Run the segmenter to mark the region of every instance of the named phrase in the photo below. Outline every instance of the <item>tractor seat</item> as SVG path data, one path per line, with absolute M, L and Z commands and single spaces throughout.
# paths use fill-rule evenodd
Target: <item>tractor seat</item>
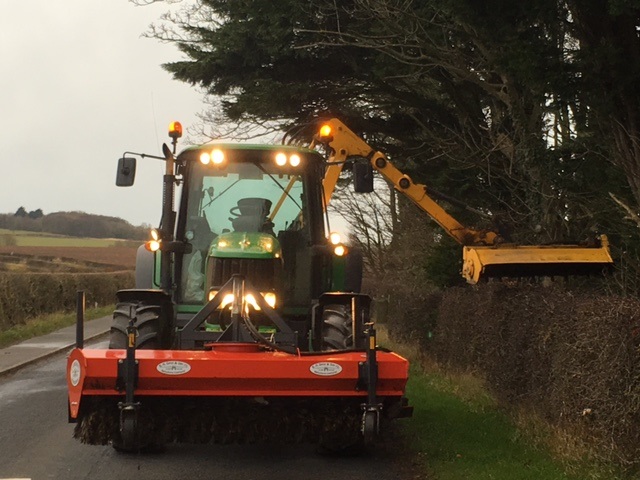
M 237 206 L 232 208 L 230 212 L 233 216 L 228 218 L 232 224 L 234 231 L 239 232 L 261 232 L 273 234 L 273 228 L 274 224 L 268 219 L 272 202 L 264 198 L 244 198 L 237 201 Z

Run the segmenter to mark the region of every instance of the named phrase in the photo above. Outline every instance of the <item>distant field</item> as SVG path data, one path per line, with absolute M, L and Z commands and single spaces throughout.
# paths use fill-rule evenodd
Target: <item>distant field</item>
M 76 291 L 83 290 L 87 296 L 87 305 L 106 305 L 112 303 L 117 290 L 135 287 L 134 273 L 136 253 L 139 243 L 106 239 L 77 238 L 28 232 L 0 230 L 0 332 L 22 325 L 28 320 L 52 313 L 75 309 Z
M 59 235 L 52 234 L 50 233 L 36 232 L 21 230 L 12 230 L 1 228 L 0 229 L 0 235 L 8 234 L 17 235 L 39 235 L 43 236 L 47 235 L 52 236 L 61 236 Z
M 77 264 L 73 271 L 99 270 L 101 266 L 109 266 L 128 269 L 134 269 L 136 262 L 136 255 L 137 247 L 35 247 L 13 246 L 0 246 L 0 271 L 5 266 L 4 271 L 43 271 L 48 270 L 41 264 L 49 262 L 52 271 L 60 271 L 63 263 L 72 264 L 85 263 L 84 267 L 80 268 Z M 19 262 L 30 264 L 29 268 L 15 267 L 21 263 Z M 41 265 L 35 269 L 37 263 Z M 15 259 L 21 258 L 20 262 Z
M 106 247 L 125 246 L 130 247 L 139 245 L 141 242 L 116 239 L 108 239 L 86 238 L 71 237 L 47 233 L 23 231 L 13 231 L 4 229 L 0 229 L 0 246 L 39 247 Z
M 110 271 L 134 268 L 137 249 L 141 242 L 112 239 L 77 238 L 44 233 L 6 230 L 0 229 L 0 271 L 13 272 L 85 272 Z

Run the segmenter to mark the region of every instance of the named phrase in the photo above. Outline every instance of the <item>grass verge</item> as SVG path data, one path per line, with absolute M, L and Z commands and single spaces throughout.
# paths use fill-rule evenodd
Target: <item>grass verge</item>
M 412 443 L 426 462 L 428 470 L 439 480 L 483 479 L 508 480 L 556 480 L 573 478 L 564 473 L 563 468 L 547 453 L 533 446 L 511 423 L 508 417 L 496 407 L 479 402 L 464 400 L 455 393 L 442 388 L 444 380 L 436 374 L 426 373 L 419 368 L 413 368 L 411 380 L 406 392 L 415 408 L 413 419 L 406 429 Z
M 0 333 L 0 349 L 26 340 L 34 337 L 44 335 L 60 329 L 74 324 L 76 320 L 76 313 L 56 313 L 41 316 L 35 319 L 27 320 L 25 324 L 13 327 Z M 86 308 L 85 321 L 88 321 L 113 314 L 114 304 L 102 307 L 94 308 Z
M 414 448 L 427 478 L 441 480 L 489 480 L 558 480 L 581 479 L 586 477 L 568 475 L 559 460 L 554 459 L 547 449 L 538 441 L 534 442 L 527 434 L 515 426 L 510 417 L 502 411 L 481 380 L 471 375 L 447 375 L 434 365 L 425 365 L 420 360 L 419 352 L 404 345 L 397 345 L 382 336 L 380 342 L 410 359 L 412 363 L 407 391 L 407 395 L 414 408 L 414 417 L 403 422 L 403 432 L 408 444 Z

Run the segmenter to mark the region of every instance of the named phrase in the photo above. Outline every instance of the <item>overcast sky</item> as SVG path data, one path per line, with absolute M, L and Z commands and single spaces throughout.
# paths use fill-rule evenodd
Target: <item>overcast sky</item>
M 182 59 L 176 47 L 140 36 L 168 7 L 162 3 L 139 8 L 126 0 L 22 0 L 6 4 L 0 16 L 0 102 L 1 162 L 4 174 L 0 183 L 0 213 L 13 213 L 22 205 L 29 211 L 41 208 L 45 214 L 58 211 L 77 211 L 121 217 L 137 225 L 142 223 L 159 224 L 163 162 L 149 159 L 139 160 L 135 186 L 117 189 L 114 184 L 117 160 L 125 150 L 159 155 L 161 143 L 169 140 L 165 132 L 171 120 L 179 120 L 186 129 L 197 122 L 196 114 L 202 110 L 202 95 L 193 87 L 174 80 L 161 67 L 162 63 Z

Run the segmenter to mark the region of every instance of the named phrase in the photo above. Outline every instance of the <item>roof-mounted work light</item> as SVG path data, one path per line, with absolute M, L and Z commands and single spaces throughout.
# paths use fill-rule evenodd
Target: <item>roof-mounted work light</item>
M 171 137 L 174 141 L 181 137 L 183 132 L 181 123 L 176 121 L 170 123 L 169 128 L 169 132 L 168 132 L 170 139 Z
M 318 131 L 315 137 L 315 140 L 323 144 L 327 144 L 333 140 L 332 129 L 331 125 L 327 124 L 323 124 Z

